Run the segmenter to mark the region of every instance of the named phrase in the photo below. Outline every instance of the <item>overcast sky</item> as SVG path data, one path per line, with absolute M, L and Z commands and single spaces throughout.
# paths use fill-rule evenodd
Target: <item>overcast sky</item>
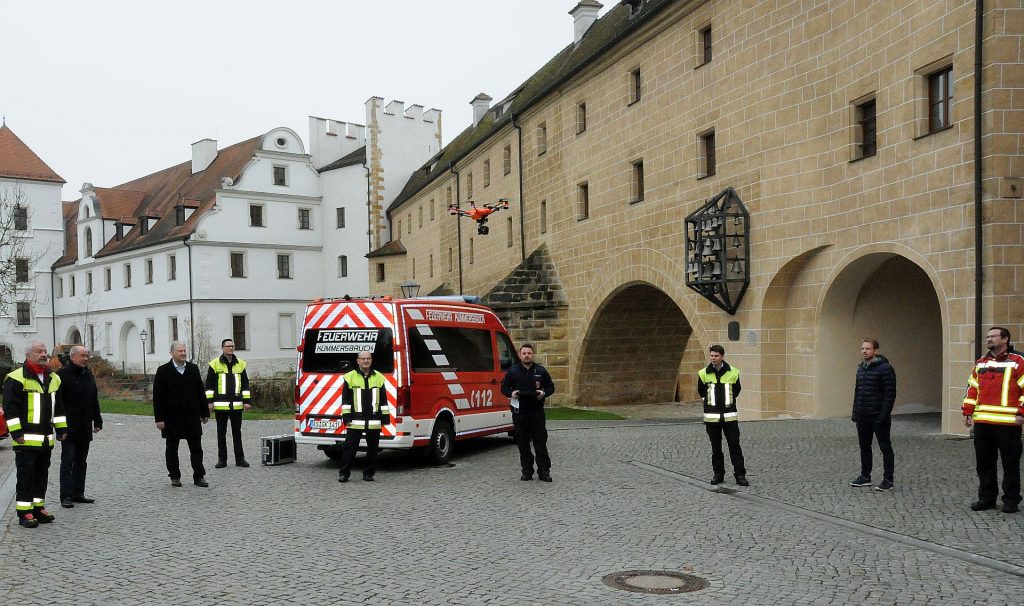
M 373 95 L 442 110 L 445 144 L 471 123 L 470 100 L 480 91 L 500 100 L 573 39 L 571 10 L 578 0 L 292 0 L 202 1 L 152 2 L 135 0 L 37 1 L 0 0 L 0 111 L 9 127 L 65 180 L 63 200 L 75 200 L 83 182 L 110 187 L 190 159 L 192 141 L 210 137 L 224 147 L 283 125 L 294 129 L 308 145 L 308 115 L 365 123 L 364 102 Z M 618 0 L 605 0 L 602 17 Z

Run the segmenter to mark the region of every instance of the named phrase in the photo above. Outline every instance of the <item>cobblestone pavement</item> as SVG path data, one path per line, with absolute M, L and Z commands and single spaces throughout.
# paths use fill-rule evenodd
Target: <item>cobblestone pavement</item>
M 1024 585 L 1024 516 L 967 510 L 976 490 L 972 443 L 939 435 L 937 416 L 898 417 L 892 426 L 897 457 L 896 489 L 889 493 L 847 487 L 859 465 L 853 424 L 842 420 L 744 422 L 741 427 L 752 487 L 717 490 L 702 482 L 710 476 L 709 448 L 703 426 L 687 422 L 551 422 L 554 484 L 519 481 L 516 448 L 503 436 L 463 444 L 451 467 L 431 467 L 404 453 L 384 453 L 376 482 L 336 483 L 337 465 L 312 448 L 300 447 L 298 463 L 277 467 L 209 469 L 210 488 L 170 487 L 163 465 L 162 443 L 149 418 L 110 415 L 91 452 L 88 492 L 98 503 L 63 510 L 56 501 L 57 451 L 48 494 L 57 522 L 30 531 L 17 526 L 12 505 L 6 503 L 0 526 L 0 597 L 17 604 L 355 604 L 556 605 L 651 604 L 1017 604 Z M 603 585 L 603 575 L 633 568 L 687 572 L 709 579 L 711 587 L 692 594 L 663 596 L 629 593 Z M 263 421 L 244 424 L 249 462 L 258 461 L 259 436 L 289 432 L 288 421 Z M 0 443 L 0 480 L 10 473 L 13 458 L 8 441 Z M 205 444 L 209 464 L 215 447 L 212 426 L 206 426 Z M 971 553 L 995 559 L 970 563 Z

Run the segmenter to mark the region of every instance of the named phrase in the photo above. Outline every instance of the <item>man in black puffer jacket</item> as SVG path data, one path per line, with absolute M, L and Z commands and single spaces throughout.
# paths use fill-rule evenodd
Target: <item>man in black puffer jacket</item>
M 877 353 L 880 344 L 874 339 L 865 339 L 862 343 L 862 362 L 857 369 L 852 418 L 857 427 L 861 458 L 861 474 L 849 484 L 854 487 L 865 487 L 871 485 L 872 457 L 872 439 L 876 436 L 883 458 L 883 480 L 875 489 L 881 491 L 893 489 L 894 463 L 894 453 L 890 439 L 891 415 L 896 395 L 896 375 L 894 369 L 885 357 Z

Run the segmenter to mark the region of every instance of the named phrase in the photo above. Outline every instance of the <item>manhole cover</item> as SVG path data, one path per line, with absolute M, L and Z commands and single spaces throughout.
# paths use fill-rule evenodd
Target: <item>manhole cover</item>
M 697 576 L 667 571 L 643 570 L 634 570 L 613 573 L 603 577 L 602 582 L 609 586 L 628 591 L 650 594 L 671 594 L 692 592 L 707 588 L 709 585 L 708 581 Z

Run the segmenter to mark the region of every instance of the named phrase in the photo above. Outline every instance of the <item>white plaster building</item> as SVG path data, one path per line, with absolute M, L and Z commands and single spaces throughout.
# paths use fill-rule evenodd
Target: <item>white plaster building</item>
M 389 190 L 374 186 L 368 176 L 411 171 L 440 149 L 440 112 L 402 111 L 401 101 L 382 109 L 378 97 L 366 102 L 367 121 L 376 127 L 310 117 L 310 154 L 297 134 L 284 127 L 222 149 L 209 138 L 192 144 L 192 160 L 109 189 L 84 184 L 79 201 L 65 204 L 65 254 L 55 264 L 57 342 L 81 343 L 123 368 L 153 370 L 168 359 L 168 344 L 177 338 L 186 342 L 197 361 L 218 354 L 221 339 L 230 337 L 257 374 L 293 368 L 304 306 L 316 297 L 372 294 L 366 270 L 373 195 L 379 196 L 378 215 L 397 194 L 401 184 Z M 367 159 L 367 147 L 378 152 Z M 145 345 L 139 336 L 146 330 Z
M 61 188 L 65 181 L 47 165 L 5 124 L 0 127 L 0 195 L 8 204 L 17 205 L 18 209 L 8 209 L 15 214 L 13 237 L 22 242 L 17 270 L 18 275 L 12 305 L 0 310 L 0 357 L 9 357 L 16 361 L 24 360 L 24 348 L 30 341 L 41 340 L 51 347 L 54 341 L 53 302 L 51 290 L 51 266 L 63 251 L 61 213 Z M 0 259 L 6 260 L 13 251 L 0 249 Z

